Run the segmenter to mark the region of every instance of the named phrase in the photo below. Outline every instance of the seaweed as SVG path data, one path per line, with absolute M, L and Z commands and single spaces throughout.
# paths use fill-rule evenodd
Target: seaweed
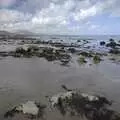
M 87 63 L 87 61 L 86 61 L 84 56 L 80 56 L 78 60 L 79 63 L 82 64 Z
M 96 55 L 93 57 L 93 62 L 96 64 L 100 63 L 101 59 L 100 56 Z

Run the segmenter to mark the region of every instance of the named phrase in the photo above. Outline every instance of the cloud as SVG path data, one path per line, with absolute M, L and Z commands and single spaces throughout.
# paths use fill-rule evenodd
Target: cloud
M 95 17 L 101 15 L 107 14 L 107 16 L 116 17 L 120 17 L 120 7 L 119 9 L 120 1 L 118 0 L 97 0 L 99 1 L 93 0 L 43 0 L 22 0 L 22 3 L 18 0 L 17 0 L 17 4 L 12 8 L 14 9 L 9 9 L 5 8 L 0 10 L 0 17 L 1 15 L 0 24 L 0 29 L 11 30 L 26 30 L 43 33 L 51 33 L 55 34 L 59 32 L 60 33 L 66 33 L 70 34 L 71 32 L 76 33 L 83 33 L 85 29 L 86 31 L 90 32 L 90 28 L 92 30 L 96 30 L 101 27 L 101 25 L 94 23 L 88 24 L 90 21 L 90 19 Z M 19 2 L 22 4 L 18 4 Z

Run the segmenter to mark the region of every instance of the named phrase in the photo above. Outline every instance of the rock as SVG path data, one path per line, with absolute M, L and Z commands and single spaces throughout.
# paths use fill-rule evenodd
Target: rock
M 69 48 L 68 51 L 70 51 L 72 54 L 76 52 L 76 49 L 74 48 Z
M 55 52 L 57 54 L 63 53 L 67 52 L 63 49 L 65 48 L 59 48 L 61 49 L 56 49 Z
M 39 49 L 39 47 L 34 45 L 30 45 L 32 46 L 29 46 L 26 52 L 32 52 L 40 50 Z
M 81 56 L 80 58 L 79 56 L 78 62 L 81 64 L 87 63 L 87 60 L 86 62 L 85 57 Z
M 53 42 L 54 41 L 50 40 L 49 39 L 48 44 L 52 44 Z
M 77 40 L 78 43 L 82 41 L 81 40 Z
M 116 42 L 111 40 L 111 42 L 107 44 L 106 43 L 106 47 L 109 47 L 114 48 L 118 45 L 117 44 Z
M 87 119 L 88 120 L 119 120 L 116 118 L 119 118 L 120 116 L 119 114 L 116 115 L 117 112 L 113 111 L 114 110 L 110 110 L 105 106 L 107 105 L 111 105 L 111 101 L 107 100 L 106 98 L 102 96 L 94 95 L 86 93 L 81 93 L 80 91 L 74 90 L 72 91 L 67 92 L 63 93 L 60 93 L 56 95 L 51 97 L 50 100 L 50 102 L 53 108 L 57 108 L 63 116 L 64 115 L 73 113 L 71 114 L 75 116 L 80 116 L 84 118 L 85 116 Z M 113 119 L 114 118 L 116 119 Z
M 63 40 L 60 40 L 60 42 L 63 42 Z
M 109 39 L 110 42 L 114 42 L 114 39 L 110 38 L 112 39 Z
M 93 57 L 93 60 L 95 64 L 100 63 L 101 59 L 100 56 L 96 55 Z
M 41 103 L 37 103 L 33 101 L 27 101 L 27 102 L 22 104 L 15 107 L 11 110 L 5 113 L 4 117 L 6 118 L 13 117 L 18 114 L 22 114 L 23 116 L 26 115 L 27 115 L 28 118 L 32 116 L 32 118 L 38 118 L 43 117 L 44 111 L 44 109 L 47 107 L 44 105 L 39 104 Z
M 16 47 L 15 53 L 25 54 L 26 52 L 26 50 L 21 47 L 17 48 Z
M 62 65 L 67 66 L 70 61 L 69 59 L 62 59 L 60 60 L 61 64 Z
M 67 88 L 65 85 L 61 85 L 62 88 L 66 91 L 72 91 L 72 90 Z
M 114 54 L 120 54 L 120 50 L 116 48 L 112 49 L 109 51 L 109 53 Z
M 100 44 L 102 46 L 104 46 L 106 43 L 103 41 L 101 41 Z
M 93 57 L 94 54 L 90 52 L 83 51 L 78 54 L 81 55 L 85 57 Z
M 26 50 L 22 48 L 18 48 L 14 51 L 16 52 L 12 52 L 12 56 L 17 57 L 31 57 L 33 56 L 42 57 L 49 61 L 52 61 L 57 60 L 61 61 L 61 63 L 65 64 L 69 63 L 69 62 L 71 58 L 71 56 L 69 54 L 68 55 L 64 49 L 54 49 L 50 47 L 42 47 L 40 48 L 36 46 L 30 46 L 26 49 L 28 50 Z

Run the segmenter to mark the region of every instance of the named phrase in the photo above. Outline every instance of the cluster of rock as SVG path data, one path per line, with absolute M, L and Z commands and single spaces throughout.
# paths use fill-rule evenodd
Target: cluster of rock
M 70 62 L 71 58 L 71 57 L 65 50 L 61 49 L 56 49 L 49 47 L 43 47 L 33 46 L 34 45 L 27 47 L 29 48 L 24 48 L 20 47 L 15 50 L 16 51 L 6 52 L 1 52 L 0 55 L 3 56 L 7 56 L 20 57 L 24 57 L 28 58 L 33 57 L 38 57 L 42 58 L 42 57 L 49 61 L 55 61 L 55 60 L 59 61 L 63 64 L 68 64 Z
M 82 51 L 77 54 L 81 56 L 79 57 L 78 61 L 80 64 L 87 63 L 86 57 L 87 58 L 92 58 L 92 61 L 96 64 L 101 62 L 99 61 L 103 60 L 101 58 L 102 54 L 95 52 L 90 51 L 86 52 L 87 51 Z
M 120 54 L 120 44 L 116 42 L 115 41 L 114 39 L 110 39 L 109 41 L 110 42 L 106 44 L 103 40 L 102 42 L 101 40 L 100 45 L 107 45 L 105 46 L 111 48 L 109 52 L 109 53 L 114 54 Z
M 5 57 L 9 56 L 18 57 L 25 57 L 30 58 L 36 56 L 36 57 L 40 57 L 44 58 L 49 61 L 61 61 L 59 62 L 63 65 L 69 65 L 67 64 L 71 61 L 71 57 L 72 58 L 70 54 L 74 54 L 78 55 L 78 62 L 82 64 L 85 63 L 87 63 L 87 60 L 91 60 L 91 57 L 94 64 L 95 63 L 100 63 L 101 59 L 101 55 L 102 56 L 106 55 L 97 51 L 90 50 L 89 48 L 85 48 L 83 49 L 81 45 L 79 43 L 83 42 L 84 41 L 85 44 L 89 43 L 88 42 L 87 40 L 78 40 L 77 42 L 73 43 L 64 43 L 61 39 L 61 42 L 57 41 L 58 42 L 51 41 L 53 40 L 45 41 L 40 40 L 34 39 L 36 40 L 32 39 L 34 40 L 22 40 L 19 44 L 23 45 L 23 47 L 18 48 L 14 51 L 6 52 L 0 52 L 0 56 Z M 119 55 L 120 53 L 120 46 L 119 42 L 114 41 L 116 40 L 110 39 L 109 42 L 102 41 L 101 40 L 100 45 L 105 47 L 108 48 L 110 54 L 115 54 Z M 29 45 L 29 47 L 25 48 L 24 49 L 24 45 Z M 45 47 L 37 47 L 41 45 Z M 107 55 L 108 53 L 109 52 L 105 52 L 106 54 Z

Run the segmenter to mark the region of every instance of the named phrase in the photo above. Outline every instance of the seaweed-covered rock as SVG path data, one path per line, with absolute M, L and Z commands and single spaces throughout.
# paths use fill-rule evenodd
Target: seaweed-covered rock
M 21 47 L 17 48 L 16 47 L 15 53 L 25 54 L 26 52 L 26 50 Z
M 107 47 L 115 48 L 117 45 L 117 43 L 116 42 L 111 40 L 110 43 L 106 44 L 106 48 Z
M 81 55 L 85 57 L 93 57 L 94 53 L 90 52 L 82 51 L 78 54 Z
M 87 63 L 87 61 L 86 61 L 84 56 L 80 56 L 78 60 L 79 63 L 82 64 Z
M 72 57 L 68 54 L 66 52 L 64 49 L 54 49 L 50 47 L 42 47 L 40 48 L 36 46 L 30 46 L 26 49 L 28 50 L 26 50 L 22 48 L 18 48 L 14 51 L 16 52 L 12 52 L 12 56 L 17 57 L 31 57 L 33 56 L 42 57 L 49 61 L 59 60 L 60 61 L 63 63 L 65 63 L 65 64 L 69 62 L 71 58 Z
M 95 64 L 100 63 L 101 59 L 99 55 L 95 55 L 93 58 L 93 61 Z
M 9 110 L 9 111 L 5 113 L 4 117 L 6 118 L 13 117 L 19 114 L 21 114 L 23 116 L 27 116 L 27 117 L 32 119 L 35 118 L 39 118 L 43 117 L 44 113 L 44 109 L 47 107 L 44 105 L 40 105 L 42 104 L 32 101 L 27 101 L 27 102 L 22 104 L 15 107 L 11 110 Z
M 39 49 L 39 47 L 34 45 L 30 45 L 32 46 L 29 46 L 26 52 L 32 52 L 40 50 Z
M 85 93 L 81 93 L 80 91 L 74 90 L 76 91 L 71 91 L 63 93 L 58 94 L 52 97 L 51 96 L 50 102 L 53 108 L 57 108 L 63 116 L 64 115 L 69 114 L 71 115 L 85 117 L 89 120 L 119 120 L 120 116 L 120 114 L 112 110 L 108 109 L 107 105 L 108 106 L 110 106 L 112 104 L 111 101 L 107 100 L 105 97 L 96 95 L 89 94 Z

